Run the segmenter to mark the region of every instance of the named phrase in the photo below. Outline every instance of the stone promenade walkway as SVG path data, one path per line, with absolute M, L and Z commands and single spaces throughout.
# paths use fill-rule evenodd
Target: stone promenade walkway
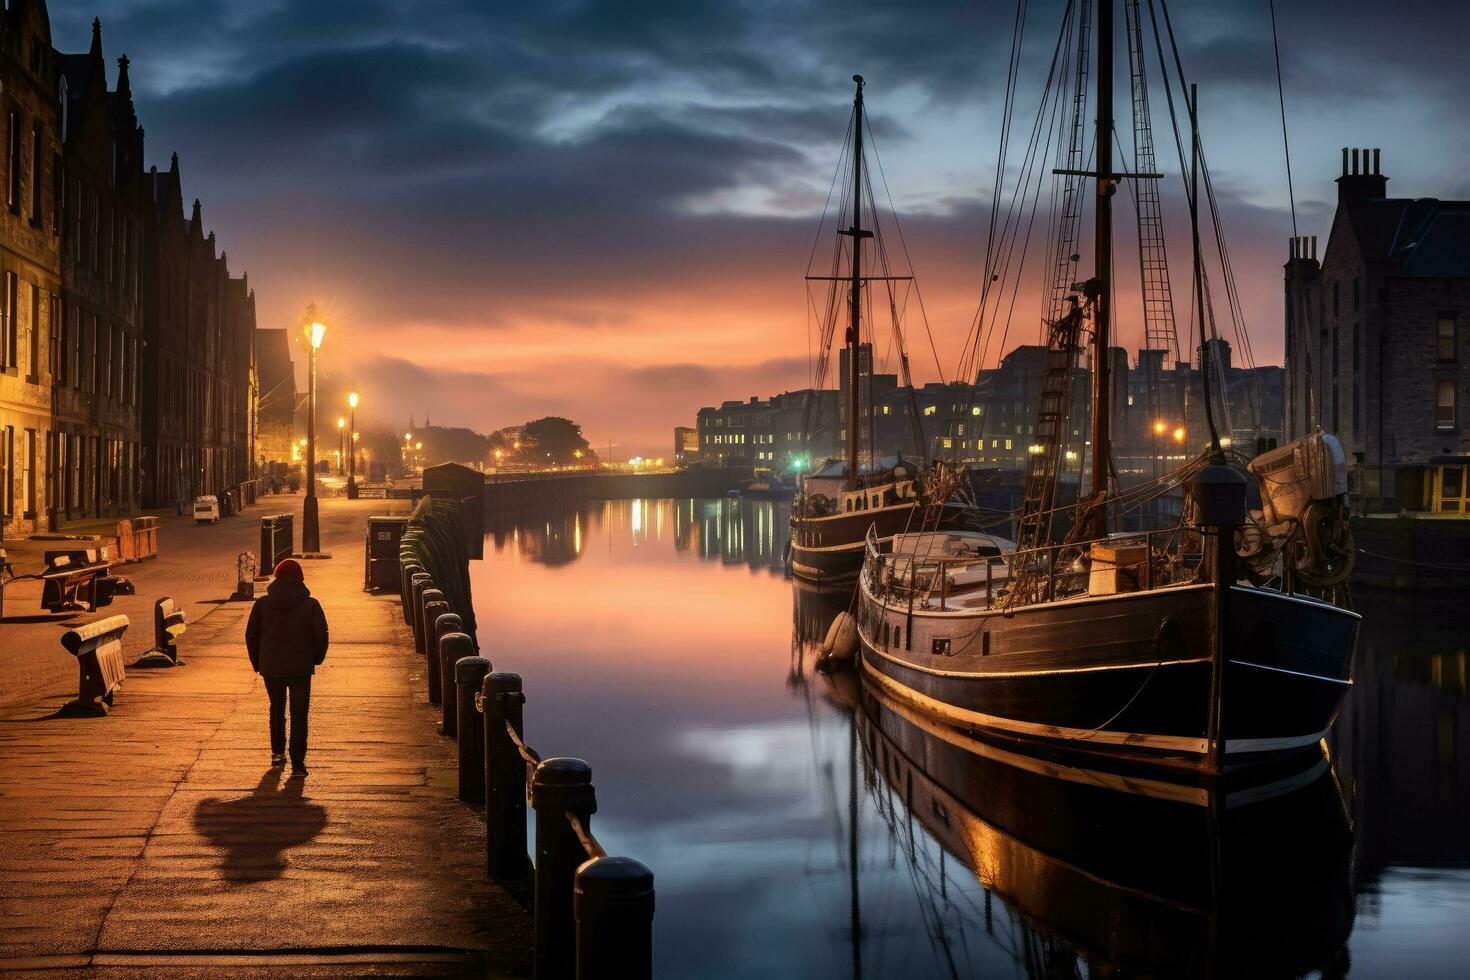
M 243 633 L 249 602 L 218 603 L 234 584 L 222 583 L 213 603 L 200 597 L 181 647 L 186 666 L 162 671 L 131 670 L 111 714 L 98 720 L 53 717 L 75 687 L 0 712 L 0 970 L 113 976 L 324 975 L 527 975 L 530 923 L 524 910 L 484 877 L 482 818 L 456 800 L 453 743 L 438 736 L 396 597 L 361 592 L 364 517 L 386 511 L 383 501 L 323 501 L 323 547 L 337 557 L 305 564 L 308 585 L 323 602 L 331 627 L 331 650 L 312 687 L 310 777 L 293 782 L 269 767 L 265 693 L 244 652 Z M 197 580 L 171 583 L 161 561 L 124 568 L 139 584 L 139 600 L 182 588 L 199 592 Z M 132 611 L 133 632 L 151 632 L 151 620 Z M 226 547 L 211 562 L 232 569 L 233 551 Z

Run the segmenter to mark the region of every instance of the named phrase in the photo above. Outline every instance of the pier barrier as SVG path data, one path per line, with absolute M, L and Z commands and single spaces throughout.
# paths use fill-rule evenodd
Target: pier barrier
M 461 723 L 457 727 L 458 769 L 458 790 L 461 801 L 475 805 L 483 804 L 485 798 L 484 767 L 484 730 L 476 711 L 476 699 L 482 693 L 484 677 L 490 672 L 492 666 L 489 660 L 478 656 L 468 656 L 458 659 L 455 665 L 456 689 L 456 717 Z
M 565 757 L 543 759 L 523 738 L 524 695 L 519 674 L 487 673 L 472 704 L 482 714 L 484 775 L 487 828 L 487 871 L 498 880 L 522 880 L 529 870 L 534 882 L 534 975 L 538 978 L 650 978 L 654 889 L 652 872 L 632 858 L 610 857 L 592 832 L 591 819 L 597 808 L 590 764 L 581 759 Z M 525 854 L 525 808 L 527 799 L 535 812 L 534 862 Z M 465 718 L 461 732 L 470 726 Z
M 458 664 L 460 660 L 475 657 L 473 642 L 469 636 L 461 632 L 455 632 L 439 637 L 436 659 L 440 681 L 441 722 L 440 726 L 441 734 L 447 737 L 456 737 L 457 691 Z

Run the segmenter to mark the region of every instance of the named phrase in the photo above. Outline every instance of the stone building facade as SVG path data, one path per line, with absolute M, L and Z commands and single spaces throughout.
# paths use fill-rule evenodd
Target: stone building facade
M 61 233 L 58 217 L 60 103 L 57 97 L 59 63 L 51 44 L 49 17 L 41 0 L 11 0 L 0 19 L 0 123 L 3 127 L 3 189 L 0 193 L 0 531 L 7 537 L 45 529 L 54 491 L 46 478 L 55 441 L 52 406 L 54 324 L 60 291 L 59 260 Z
M 60 56 L 62 125 L 65 136 L 61 248 L 62 298 L 58 326 L 58 355 L 53 380 L 54 452 L 48 474 L 54 500 L 52 526 L 59 529 L 73 522 L 130 516 L 138 511 L 140 486 L 139 365 L 144 349 L 140 333 L 139 257 L 143 135 L 133 107 L 126 58 L 120 58 L 117 91 L 108 92 L 100 25 L 94 24 L 91 48 L 86 54 Z
M 1466 408 L 1470 384 L 1470 201 L 1388 197 L 1379 150 L 1344 149 L 1336 213 L 1319 262 L 1315 239 L 1294 239 L 1285 269 L 1286 327 L 1286 436 L 1293 439 L 1320 427 L 1339 436 L 1349 457 L 1349 486 L 1360 512 L 1407 510 L 1470 514 L 1470 435 Z
M 203 225 L 198 201 L 186 221 L 176 156 L 167 172 L 144 170 L 144 133 L 134 108 L 126 56 L 117 60 L 116 88 L 109 88 L 100 22 L 94 21 L 89 51 L 66 55 L 54 49 L 44 0 L 11 0 L 0 15 L 0 340 L 0 531 L 7 538 L 130 516 L 144 507 L 169 506 L 193 494 L 225 492 L 254 477 L 255 412 L 259 389 L 255 360 L 255 302 L 246 279 L 231 277 L 225 256 Z

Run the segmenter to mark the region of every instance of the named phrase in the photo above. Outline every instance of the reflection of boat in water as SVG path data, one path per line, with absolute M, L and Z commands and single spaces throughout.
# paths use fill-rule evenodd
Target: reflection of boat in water
M 1340 964 L 1354 917 L 1349 875 L 1352 835 L 1334 775 L 1325 754 L 1247 784 L 1207 789 L 1154 779 L 1069 767 L 997 747 L 956 732 L 865 688 L 857 717 L 864 763 L 879 810 L 914 868 L 916 886 L 925 887 L 924 869 L 911 828 L 915 820 L 942 848 L 972 870 L 983 887 L 1004 901 L 1025 927 L 1052 941 L 1028 944 L 1025 950 L 1073 960 L 1065 975 L 1076 975 L 1076 959 L 1087 964 L 1087 975 L 1295 975 Z M 1028 974 L 1054 976 L 1057 965 L 1025 956 Z

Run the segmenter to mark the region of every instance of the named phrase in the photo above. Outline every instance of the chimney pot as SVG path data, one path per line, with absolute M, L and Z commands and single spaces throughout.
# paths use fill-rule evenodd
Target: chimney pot
M 1352 167 L 1351 172 L 1354 176 L 1359 174 L 1359 158 L 1360 150 L 1357 148 L 1352 148 Z
M 1347 176 L 1349 172 L 1348 167 L 1348 159 L 1349 151 L 1347 147 L 1342 147 L 1342 175 Z
M 1381 174 L 1380 165 L 1380 160 L 1381 148 L 1374 148 L 1373 153 L 1373 173 L 1376 176 Z
M 1311 258 L 1316 261 L 1317 257 L 1317 236 L 1311 236 Z

